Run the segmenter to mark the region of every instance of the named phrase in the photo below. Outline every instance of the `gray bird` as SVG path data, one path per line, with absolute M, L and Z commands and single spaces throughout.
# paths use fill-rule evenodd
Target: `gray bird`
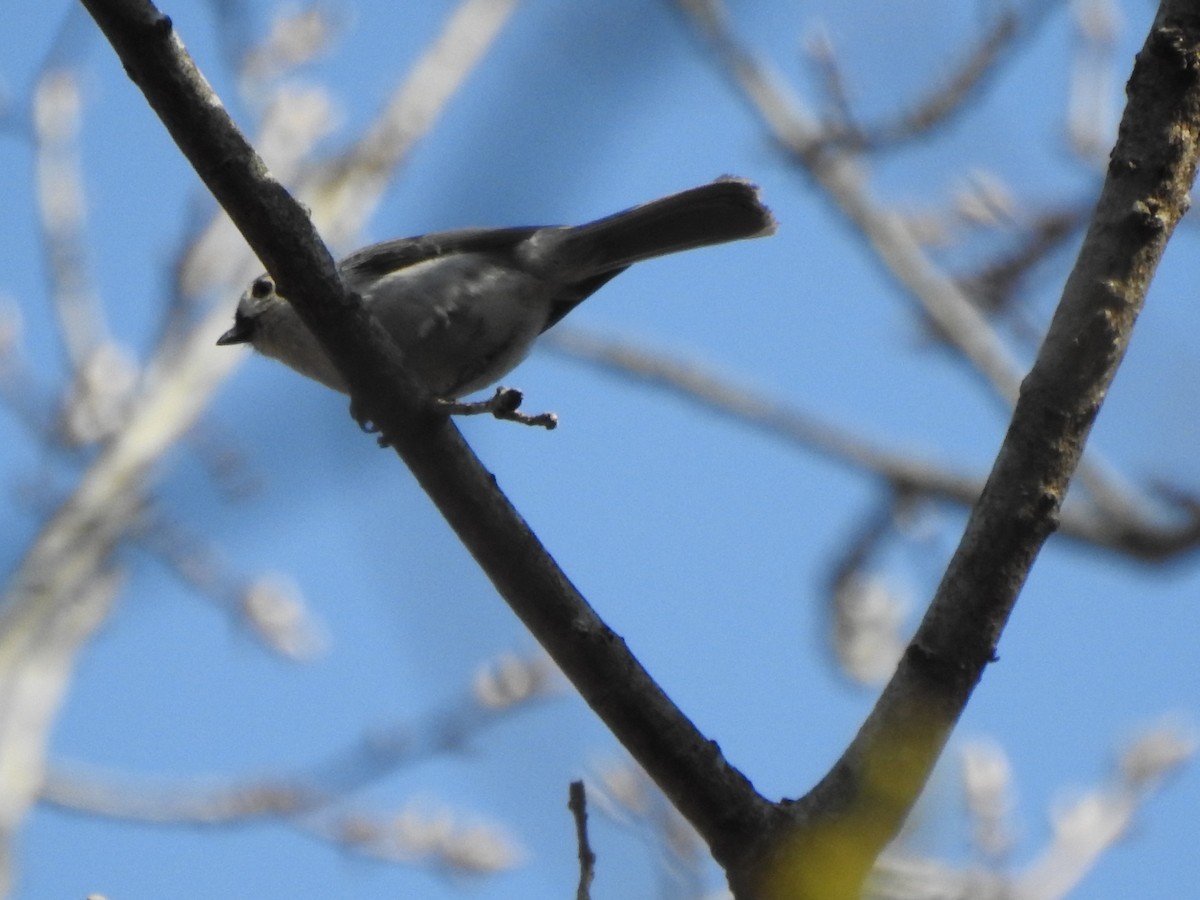
M 382 242 L 354 252 L 339 263 L 339 273 L 349 289 L 356 291 L 402 352 L 405 364 L 435 397 L 453 400 L 494 383 L 524 360 L 537 336 L 557 323 L 578 304 L 633 263 L 678 251 L 773 234 L 776 222 L 751 183 L 728 176 L 576 227 L 533 227 L 456 230 Z M 219 338 L 218 345 L 249 343 L 257 350 L 338 391 L 348 392 L 343 379 L 290 304 L 276 292 L 274 280 L 266 273 L 255 279 L 240 299 L 233 327 Z

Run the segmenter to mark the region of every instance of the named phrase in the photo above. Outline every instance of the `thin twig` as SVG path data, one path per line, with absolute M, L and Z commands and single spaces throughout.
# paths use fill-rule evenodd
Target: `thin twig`
M 863 149 L 887 148 L 925 137 L 936 128 L 949 123 L 956 114 L 970 108 L 969 101 L 975 98 L 986 80 L 997 73 L 1019 37 L 1030 23 L 1022 20 L 1021 15 L 1010 8 L 1000 12 L 995 23 L 967 53 L 952 73 L 913 108 L 894 122 L 869 129 L 864 135 Z M 1027 6 L 1025 18 L 1047 18 L 1045 12 L 1057 4 L 1043 1 Z
M 577 900 L 590 900 L 590 888 L 595 876 L 596 857 L 590 846 L 587 825 L 586 790 L 582 779 L 570 783 L 568 808 L 572 814 L 575 825 L 580 873 L 576 894 Z
M 825 123 L 821 140 L 826 146 L 858 153 L 889 150 L 926 137 L 934 130 L 951 122 L 957 114 L 969 108 L 969 101 L 975 97 L 986 79 L 997 71 L 1022 31 L 1020 15 L 1012 10 L 1003 10 L 990 30 L 983 35 L 951 72 L 910 110 L 903 113 L 893 122 L 876 125 L 862 125 L 854 114 L 846 88 L 846 80 L 829 40 L 819 35 L 810 44 L 810 58 L 818 68 L 821 88 L 834 112 L 834 120 Z M 1051 8 L 1053 3 L 1041 3 L 1035 9 Z M 1032 19 L 1036 12 L 1030 11 L 1025 15 Z
M 846 428 L 822 420 L 796 407 L 794 403 L 773 397 L 710 370 L 696 361 L 675 358 L 664 348 L 645 346 L 630 340 L 606 338 L 562 324 L 541 338 L 538 346 L 672 392 L 706 408 L 858 471 L 883 479 L 894 493 L 969 507 L 976 502 L 984 483 L 983 477 L 954 472 L 947 464 L 891 450 Z M 1122 509 L 1114 513 L 1072 497 L 1062 512 L 1060 532 L 1063 536 L 1112 550 L 1146 562 L 1157 562 L 1193 551 L 1200 543 L 1200 507 L 1193 496 L 1159 487 L 1157 493 L 1171 514 L 1158 521 Z
M 297 772 L 264 778 L 223 777 L 219 784 L 201 784 L 199 779 L 155 779 L 101 770 L 91 765 L 59 762 L 50 767 L 39 792 L 41 801 L 64 809 L 112 819 L 179 825 L 209 825 L 277 818 L 288 819 L 318 811 L 402 769 L 430 759 L 464 751 L 478 735 L 558 693 L 551 666 L 543 657 L 522 658 L 504 657 L 495 664 L 509 671 L 518 664 L 525 673 L 521 687 L 498 700 L 495 691 L 481 689 L 482 674 L 469 694 L 419 721 L 378 729 L 322 761 Z
M 1010 310 L 1024 280 L 1036 266 L 1078 234 L 1086 224 L 1091 211 L 1091 201 L 1087 205 L 1077 204 L 1064 208 L 1046 211 L 1036 216 L 1024 231 L 1016 246 L 996 259 L 992 259 L 974 273 L 959 276 L 958 282 L 982 309 L 989 312 Z
M 36 88 L 33 108 L 38 216 L 51 284 L 50 293 L 67 357 L 74 371 L 82 368 L 96 343 L 105 337 L 106 332 L 88 261 L 84 231 L 86 226 L 83 181 L 78 144 L 80 96 L 76 70 L 65 68 L 41 72 Z

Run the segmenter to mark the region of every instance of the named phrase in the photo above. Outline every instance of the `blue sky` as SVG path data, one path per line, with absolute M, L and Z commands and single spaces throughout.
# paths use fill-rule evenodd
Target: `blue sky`
M 887 445 L 984 473 L 1004 433 L 1005 411 L 952 354 L 933 347 L 907 303 L 828 204 L 776 150 L 676 16 L 660 3 L 574 4 L 527 0 L 387 192 L 362 241 L 460 226 L 576 223 L 731 172 L 757 181 L 781 224 L 776 237 L 657 260 L 625 273 L 570 316 L 572 325 L 685 357 Z M 304 768 L 377 729 L 420 719 L 459 699 L 483 660 L 534 646 L 392 454 L 381 451 L 347 419 L 344 399 L 266 360 L 249 358 L 226 383 L 199 429 L 206 443 L 235 447 L 260 490 L 235 504 L 215 491 L 195 442 L 184 442 L 162 464 L 155 495 L 177 524 L 217 547 L 230 573 L 287 572 L 327 630 L 329 652 L 305 667 L 273 658 L 142 549 L 123 550 L 129 582 L 110 621 L 83 655 L 53 736 L 51 758 L 160 778 L 243 776 Z M 554 433 L 478 419 L 462 430 L 565 570 L 677 702 L 769 798 L 803 794 L 839 755 L 874 699 L 837 676 L 824 638 L 826 586 L 835 559 L 879 501 L 880 488 L 852 471 L 670 396 L 551 352 L 537 352 L 506 381 L 524 389 L 530 410 L 554 409 L 562 421 Z M 574 836 L 565 808 L 568 783 L 621 751 L 583 704 L 569 693 L 501 722 L 473 739 L 469 751 L 402 769 L 359 798 L 376 811 L 419 801 L 506 824 L 526 852 L 521 868 L 474 882 L 352 856 L 276 823 L 205 829 L 122 824 L 41 808 L 27 822 L 19 843 L 19 897 L 139 897 L 564 896 L 575 885 Z M 1200 683 L 1193 647 L 1200 628 L 1200 580 L 1192 557 L 1154 568 L 1054 538 L 1041 557 L 954 741 L 987 736 L 1009 753 L 1017 787 L 1017 868 L 1043 848 L 1053 804 L 1104 779 L 1120 742 L 1164 714 L 1194 720 Z M 173 259 L 207 198 L 88 19 L 75 10 L 66 45 L 85 72 L 83 151 L 92 264 L 114 336 L 139 356 L 148 350 Z M 946 133 L 864 167 L 875 197 L 908 212 L 944 208 L 972 170 L 991 171 L 1031 205 L 1087 197 L 1098 177 L 1065 152 L 1061 130 L 1073 29 L 1065 8 L 1022 46 L 1015 61 Z M 811 97 L 800 48 L 817 21 L 829 32 L 864 119 L 890 116 L 952 64 L 984 18 L 959 3 L 759 3 L 731 3 L 738 32 Z M 1185 222 L 1167 257 L 1093 440 L 1130 479 L 1194 489 L 1199 482 L 1194 232 Z M 30 187 L 27 94 L 72 3 L 18 4 L 0 41 L 0 69 L 11 103 L 0 149 L 6 211 L 0 226 L 0 292 L 23 319 L 22 350 L 44 389 L 55 390 L 65 369 L 52 321 Z M 328 86 L 341 106 L 342 130 L 328 141 L 333 151 L 363 127 L 451 11 L 449 2 L 332 6 L 341 33 L 329 56 L 298 76 Z M 1145 807 L 1130 837 L 1108 853 L 1078 893 L 1092 898 L 1183 897 L 1200 882 L 1193 827 L 1200 782 L 1191 766 Z M 45 457 L 11 415 L 0 411 L 0 453 L 7 499 L 0 510 L 0 561 L 12 568 L 36 530 L 38 490 L 61 497 L 79 470 L 64 456 Z M 922 608 L 960 534 L 962 511 L 927 510 L 907 541 L 896 540 L 878 566 Z M 649 896 L 657 885 L 651 850 L 597 815 L 592 836 L 600 860 L 595 897 Z M 238 99 L 211 4 L 185 2 L 163 8 L 241 124 L 254 116 Z M 919 846 L 960 861 L 965 848 L 950 756 L 936 777 Z M 1149 22 L 1150 4 L 1124 3 L 1112 103 Z M 1039 322 L 1049 314 L 1070 258 L 1065 253 L 1046 264 L 1028 304 Z M 270 17 L 267 5 L 250 5 L 234 34 L 258 34 Z

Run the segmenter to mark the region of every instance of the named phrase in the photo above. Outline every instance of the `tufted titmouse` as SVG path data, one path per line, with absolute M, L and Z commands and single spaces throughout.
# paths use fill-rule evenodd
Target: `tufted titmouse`
M 457 230 L 378 243 L 354 252 L 339 263 L 340 274 L 348 288 L 358 293 L 403 353 L 405 364 L 436 398 L 455 399 L 496 382 L 525 358 L 534 340 L 609 280 L 635 262 L 683 250 L 772 234 L 776 223 L 751 183 L 728 177 L 620 212 L 581 226 Z M 251 343 L 257 350 L 338 391 L 347 392 L 342 378 L 289 303 L 276 293 L 273 279 L 266 274 L 257 278 L 240 298 L 233 327 L 219 338 L 218 345 Z

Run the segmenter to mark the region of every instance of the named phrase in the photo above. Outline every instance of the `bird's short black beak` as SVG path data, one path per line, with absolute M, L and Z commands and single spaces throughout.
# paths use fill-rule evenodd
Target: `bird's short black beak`
M 219 346 L 247 343 L 252 342 L 253 332 L 252 322 L 244 318 L 237 317 L 233 326 L 219 338 L 216 343 Z

